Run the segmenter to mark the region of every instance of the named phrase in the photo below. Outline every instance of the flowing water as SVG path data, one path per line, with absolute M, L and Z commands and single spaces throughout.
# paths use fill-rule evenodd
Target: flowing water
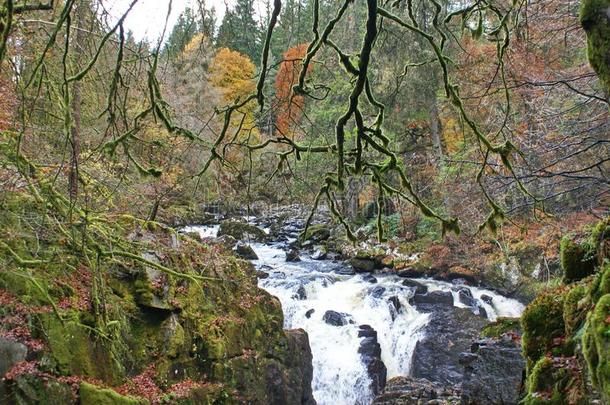
M 417 342 L 423 335 L 429 316 L 418 311 L 408 303 L 413 291 L 402 284 L 403 278 L 393 275 L 375 275 L 377 283 L 367 281 L 366 276 L 343 274 L 347 268 L 346 264 L 324 260 L 313 260 L 303 254 L 301 262 L 287 263 L 282 244 L 251 244 L 260 259 L 253 262 L 257 268 L 269 274 L 269 278 L 259 279 L 259 286 L 280 299 L 285 317 L 284 323 L 285 329 L 302 328 L 307 331 L 312 352 L 314 373 L 312 385 L 314 397 L 320 405 L 369 404 L 373 396 L 369 389 L 370 379 L 358 352 L 361 340 L 358 336 L 359 325 L 367 324 L 377 331 L 382 360 L 387 368 L 388 378 L 401 375 L 409 375 L 412 354 Z M 519 316 L 525 307 L 518 301 L 504 297 L 489 290 L 468 286 L 472 294 L 485 309 L 490 320 L 494 320 L 499 316 Z M 454 294 L 454 306 L 465 307 L 459 301 L 454 284 L 428 279 L 416 279 L 431 291 L 437 290 L 450 291 Z M 342 326 L 329 325 L 322 318 L 327 309 L 348 314 L 349 324 Z M 189 231 L 199 232 L 207 237 L 215 235 L 215 231 L 205 227 L 189 227 Z M 400 303 L 399 311 L 389 302 L 389 297 L 396 297 Z M 493 298 L 491 304 L 484 303 L 480 298 L 484 294 Z

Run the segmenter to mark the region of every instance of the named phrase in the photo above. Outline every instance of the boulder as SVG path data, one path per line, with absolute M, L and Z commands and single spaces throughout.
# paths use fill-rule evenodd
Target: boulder
M 421 305 L 429 304 L 433 305 L 438 304 L 448 306 L 453 306 L 453 296 L 451 292 L 447 292 L 436 290 L 437 291 L 432 291 L 425 294 L 417 294 L 412 297 L 410 301 L 413 304 L 419 307 Z
M 269 277 L 269 273 L 259 270 L 258 271 L 257 269 L 256 274 L 259 279 L 265 279 Z
M 238 240 L 243 240 L 261 242 L 267 239 L 267 235 L 263 230 L 253 225 L 244 222 L 232 220 L 222 221 L 220 225 L 217 236 L 220 237 L 226 235 L 230 236 Z
M 458 292 L 458 297 L 460 302 L 465 305 L 469 307 L 473 307 L 473 308 L 477 306 L 477 302 L 475 298 L 474 298 L 470 289 L 466 288 L 461 288 Z
M 493 299 L 494 298 L 488 295 L 484 294 L 482 295 L 481 296 L 481 300 L 489 305 L 492 305 Z
M 427 293 L 428 291 L 428 287 L 421 283 L 411 279 L 406 279 L 402 281 L 402 285 L 403 285 L 410 288 L 414 291 L 414 294 L 418 294 L 422 295 Z
M 373 284 L 377 283 L 379 281 L 372 275 L 367 273 L 367 274 L 362 275 L 362 279 L 365 283 L 366 282 Z
M 337 326 L 343 326 L 349 324 L 348 317 L 350 316 L 349 314 L 337 312 L 332 310 L 329 310 L 324 313 L 323 317 L 323 321 L 330 325 Z
M 379 286 L 375 286 L 370 292 L 371 295 L 375 298 L 381 298 L 381 296 L 385 293 L 386 289 L 385 287 Z
M 426 335 L 416 343 L 412 360 L 411 376 L 418 378 L 423 378 L 447 385 L 458 384 L 462 381 L 463 369 L 460 363 L 460 353 L 468 351 L 473 340 L 478 338 L 480 330 L 487 324 L 486 320 L 474 314 L 469 309 L 453 307 L 438 303 L 427 303 L 417 307 L 419 311 L 430 312 L 429 321 L 424 330 Z
M 387 370 L 385 365 L 381 359 L 381 348 L 377 340 L 377 333 L 368 325 L 362 325 L 357 335 L 362 338 L 358 351 L 365 366 L 368 374 L 371 380 L 370 388 L 374 395 L 377 395 L 385 387 L 387 376 Z
M 396 296 L 391 296 L 388 300 L 389 305 L 397 312 L 399 312 L 401 308 L 402 307 L 398 297 Z
M 525 368 L 525 362 L 522 356 L 519 341 L 513 339 L 508 336 L 504 336 L 499 339 L 488 339 L 475 342 L 471 347 L 471 351 L 462 354 L 461 362 L 464 367 L 464 373 L 462 381 L 462 404 L 466 405 L 485 404 L 518 404 L 522 388 L 524 383 L 523 379 Z
M 349 258 L 349 262 L 356 272 L 373 272 L 377 267 L 376 260 L 371 258 L 359 258 L 355 257 L 350 259 Z
M 280 381 L 280 388 L 284 389 L 278 392 L 286 391 L 286 396 L 280 395 L 270 398 L 270 404 L 279 404 L 296 403 L 304 405 L 317 405 L 313 395 L 311 382 L 313 378 L 313 370 L 312 355 L 307 332 L 302 329 L 285 330 L 289 343 L 288 351 L 291 355 L 291 360 L 289 372 L 286 379 L 282 378 Z M 281 375 L 287 376 L 284 371 Z
M 448 387 L 438 383 L 432 382 L 426 379 L 399 376 L 393 378 L 388 381 L 385 388 L 382 393 L 375 398 L 373 402 L 374 405 L 429 405 L 452 404 L 459 404 L 460 400 L 459 388 L 452 386 Z
M 306 291 L 304 286 L 301 284 L 294 295 L 292 297 L 298 300 L 305 300 L 307 297 Z
M 317 248 L 311 256 L 312 259 L 315 260 L 323 260 L 327 258 L 327 252 L 321 248 Z
M 306 311 L 305 316 L 305 317 L 309 319 L 310 317 L 311 319 L 311 315 L 315 312 L 315 309 L 310 309 Z
M 258 260 L 258 257 L 251 246 L 247 244 L 240 241 L 235 245 L 234 250 L 237 256 L 247 260 Z
M 299 252 L 296 248 L 292 248 L 286 252 L 286 261 L 289 262 L 297 262 L 301 261 L 300 254 L 299 256 Z
M 315 225 L 310 225 L 305 233 L 301 235 L 301 239 L 303 242 L 308 241 L 315 243 L 322 242 L 330 238 L 331 233 L 328 225 L 324 224 L 313 224 Z

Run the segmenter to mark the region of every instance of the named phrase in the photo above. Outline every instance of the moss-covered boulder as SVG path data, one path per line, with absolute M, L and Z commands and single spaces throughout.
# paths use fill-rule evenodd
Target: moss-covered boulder
M 598 300 L 593 311 L 589 315 L 583 337 L 583 353 L 587 363 L 591 378 L 594 384 L 599 390 L 606 403 L 610 402 L 610 294 L 606 294 Z
M 331 235 L 331 230 L 328 224 L 313 224 L 308 227 L 305 232 L 301 233 L 300 238 L 301 242 L 310 241 L 314 243 L 318 243 L 323 242 L 329 239 Z
M 226 235 L 230 236 L 238 240 L 242 240 L 262 242 L 267 238 L 267 234 L 261 229 L 253 225 L 244 222 L 233 220 L 229 220 L 221 222 L 218 232 L 219 237 Z
M 521 335 L 521 326 L 519 318 L 500 317 L 495 321 L 491 322 L 484 327 L 481 332 L 481 336 L 488 338 L 499 338 L 506 334 Z
M 528 370 L 530 370 L 538 360 L 546 355 L 554 345 L 555 339 L 562 338 L 565 334 L 565 326 L 563 318 L 563 310 L 567 289 L 562 286 L 555 289 L 547 291 L 540 295 L 531 303 L 527 307 L 521 317 L 521 324 L 523 333 L 522 340 L 522 346 L 525 357 L 527 361 Z
M 580 280 L 592 274 L 595 268 L 594 251 L 594 247 L 586 240 L 580 241 L 572 235 L 567 235 L 561 240 L 560 247 L 560 255 L 561 265 L 564 272 L 564 282 L 567 283 Z
M 589 61 L 595 71 L 608 90 L 610 90 L 610 12 L 610 0 L 582 0 L 580 3 L 580 22 L 587 35 L 587 53 Z
M 538 360 L 530 372 L 527 381 L 527 385 L 528 393 L 523 402 L 527 405 L 561 405 L 565 404 L 584 405 L 589 403 L 587 397 L 582 380 L 583 377 L 580 371 L 576 358 L 572 357 L 544 357 Z

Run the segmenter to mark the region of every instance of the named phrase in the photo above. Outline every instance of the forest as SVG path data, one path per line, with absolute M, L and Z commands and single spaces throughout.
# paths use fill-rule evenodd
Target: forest
M 610 0 L 35 0 L 0 0 L 0 404 L 302 404 L 339 405 L 458 404 L 610 404 Z

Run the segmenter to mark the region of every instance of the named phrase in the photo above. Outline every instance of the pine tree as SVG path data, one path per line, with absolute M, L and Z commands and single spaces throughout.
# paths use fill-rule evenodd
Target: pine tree
M 225 47 L 246 55 L 252 60 L 257 62 L 259 61 L 262 48 L 262 34 L 258 23 L 254 18 L 254 0 L 237 0 L 234 9 L 227 9 L 223 18 L 216 41 L 217 47 Z

